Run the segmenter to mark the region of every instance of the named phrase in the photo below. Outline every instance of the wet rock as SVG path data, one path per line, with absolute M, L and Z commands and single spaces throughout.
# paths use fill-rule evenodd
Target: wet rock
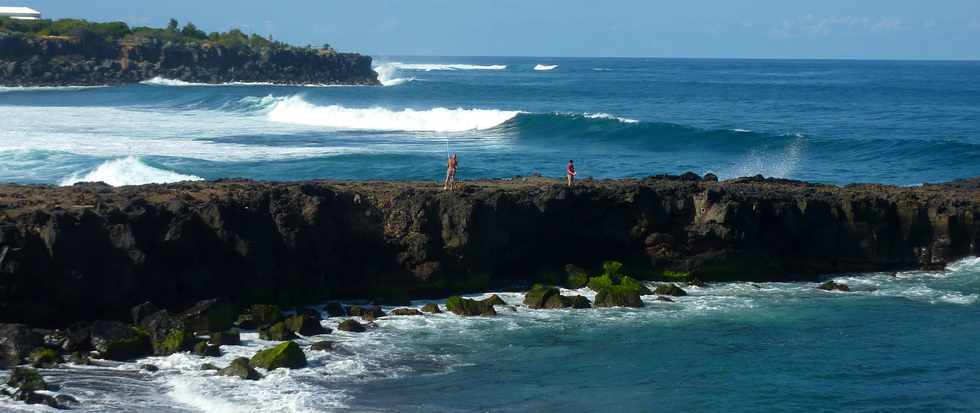
M 209 341 L 211 344 L 220 346 L 223 345 L 241 345 L 240 332 L 233 329 L 228 331 L 222 332 L 212 332 L 209 337 Z
M 829 291 L 834 291 L 849 292 L 850 290 L 849 285 L 842 283 L 838 283 L 834 281 L 828 281 L 823 283 L 818 286 L 818 289 Z
M 259 326 L 252 314 L 241 314 L 237 319 L 234 324 L 234 326 L 240 329 L 247 330 L 256 330 Z
M 524 304 L 533 309 L 538 309 L 545 308 L 545 306 L 548 302 L 548 300 L 555 296 L 560 296 L 560 290 L 557 288 L 539 285 L 535 285 L 532 289 L 525 294 Z
M 155 372 L 159 371 L 159 367 L 155 365 L 151 364 L 142 364 L 140 367 L 141 370 L 152 373 Z
M 429 303 L 424 305 L 421 309 L 422 312 L 435 314 L 436 313 L 442 313 L 442 312 L 438 305 L 433 303 Z
M 186 351 L 191 351 L 195 345 L 199 340 L 187 325 L 181 320 L 172 316 L 167 310 L 160 310 L 152 314 L 142 318 L 139 327 L 149 335 L 154 355 L 160 356 L 164 356 Z
M 279 322 L 269 326 L 260 328 L 258 332 L 260 339 L 274 341 L 284 341 L 298 338 L 286 325 L 284 322 Z
M 235 377 L 248 380 L 258 380 L 262 378 L 262 375 L 255 370 L 250 364 L 250 359 L 243 357 L 234 359 L 229 366 L 218 371 L 219 375 Z
M 330 341 L 318 341 L 310 345 L 310 350 L 323 351 L 332 351 L 334 342 Z
M 44 344 L 44 336 L 40 334 L 26 325 L 22 324 L 0 324 L 0 364 L 9 365 L 15 365 L 19 364 L 33 351 Z
M 74 397 L 69 395 L 63 394 L 59 394 L 54 397 L 55 400 L 60 407 L 61 408 L 66 408 L 70 409 L 71 408 L 80 406 L 82 404 Z
M 296 313 L 299 315 L 302 315 L 315 320 L 319 321 L 323 319 L 321 312 L 313 308 L 303 308 L 301 309 L 297 309 Z
M 503 300 L 496 294 L 492 294 L 491 296 L 482 300 L 479 300 L 487 304 L 496 306 L 497 305 L 507 305 L 507 303 Z
M 193 349 L 193 353 L 200 356 L 209 357 L 220 357 L 221 355 L 220 346 L 216 345 L 209 344 L 203 341 L 196 344 Z
M 37 393 L 33 391 L 19 390 L 13 395 L 14 399 L 18 400 L 31 405 L 46 405 L 58 409 L 65 408 L 59 402 L 56 397 L 46 394 Z
M 461 316 L 490 316 L 497 315 L 493 305 L 488 302 L 468 299 L 457 296 L 452 296 L 447 299 L 446 307 L 448 311 Z
M 393 310 L 388 314 L 399 316 L 415 316 L 424 315 L 419 310 L 412 308 L 398 308 Z
M 330 302 L 326 304 L 324 309 L 327 313 L 329 317 L 342 317 L 347 315 L 343 307 L 340 303 L 336 302 Z
M 199 369 L 201 370 L 208 371 L 217 371 L 222 369 L 218 367 L 211 363 L 205 363 L 201 365 Z M 247 360 L 246 358 L 246 362 L 247 364 Z
M 294 333 L 304 336 L 311 336 L 323 334 L 329 334 L 331 330 L 322 326 L 319 318 L 315 318 L 304 314 L 289 317 L 284 322 L 287 329 Z
M 692 286 L 701 288 L 705 288 L 706 287 L 706 283 L 701 280 L 697 278 L 693 279 L 687 283 L 688 286 Z
M 674 300 L 669 297 L 665 296 L 658 296 L 655 298 L 659 301 L 666 302 L 674 302 Z
M 154 353 L 148 334 L 123 323 L 112 321 L 97 321 L 92 324 L 90 332 L 92 345 L 101 358 L 118 361 L 124 361 L 144 357 Z
M 70 354 L 69 358 L 69 362 L 78 365 L 90 365 L 91 361 L 89 357 L 81 352 L 76 351 Z
M 47 390 L 48 388 L 47 384 L 36 370 L 32 368 L 18 367 L 13 370 L 6 383 L 9 386 L 25 391 Z
M 295 342 L 289 341 L 267 349 L 260 351 L 251 358 L 250 363 L 253 367 L 263 368 L 267 370 L 271 370 L 279 368 L 286 368 L 293 369 L 305 367 L 307 364 L 307 359 L 301 348 Z
M 40 348 L 33 351 L 28 358 L 29 363 L 35 368 L 52 368 L 59 364 L 65 362 L 58 352 L 49 348 Z
M 661 295 L 673 296 L 678 297 L 687 295 L 687 292 L 676 285 L 676 284 L 671 283 L 665 284 L 658 285 L 654 291 L 654 294 Z
M 133 307 L 130 312 L 132 321 L 134 325 L 140 325 L 142 320 L 147 317 L 160 311 L 158 307 L 152 303 L 148 301 Z
M 225 331 L 232 327 L 238 316 L 238 311 L 236 305 L 227 300 L 223 299 L 211 299 L 200 301 L 183 313 L 181 317 L 190 329 L 196 333 L 205 334 L 216 331 Z
M 284 319 L 284 317 L 279 307 L 275 305 L 251 305 L 251 314 L 252 318 L 259 326 L 266 325 L 272 325 Z
M 350 332 L 365 332 L 366 330 L 365 326 L 355 320 L 351 319 L 347 319 L 340 323 L 337 328 L 338 330 Z
M 378 318 L 386 316 L 380 306 L 374 305 L 370 306 L 366 306 L 352 305 L 347 310 L 347 314 L 351 316 L 356 316 L 361 318 L 367 321 L 372 321 Z
M 626 288 L 619 286 L 604 287 L 596 296 L 595 303 L 595 307 L 643 307 L 644 305 L 640 295 L 636 289 Z

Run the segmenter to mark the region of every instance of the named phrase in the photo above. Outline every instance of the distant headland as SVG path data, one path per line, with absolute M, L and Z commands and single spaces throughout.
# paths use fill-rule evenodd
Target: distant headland
M 123 22 L 96 23 L 78 19 L 42 20 L 22 20 L 0 17 L 0 86 L 17 86 L 111 85 L 134 83 L 158 77 L 196 83 L 252 82 L 281 84 L 378 85 L 377 73 L 373 71 L 371 57 L 353 53 L 339 53 L 328 45 L 298 47 L 254 34 L 249 35 L 237 29 L 207 34 L 190 22 L 182 26 L 173 18 L 166 28 L 132 27 Z

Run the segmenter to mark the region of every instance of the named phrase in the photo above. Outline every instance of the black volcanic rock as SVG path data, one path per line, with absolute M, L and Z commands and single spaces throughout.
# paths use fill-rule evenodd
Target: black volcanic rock
M 534 273 L 558 272 L 569 263 L 592 269 L 608 259 L 623 262 L 622 272 L 638 279 L 655 278 L 668 270 L 687 272 L 687 280 L 816 281 L 824 274 L 942 267 L 957 259 L 978 254 L 980 233 L 980 191 L 964 183 L 906 188 L 882 185 L 829 186 L 759 178 L 720 181 L 652 177 L 640 180 L 613 180 L 584 183 L 571 191 L 549 178 L 466 182 L 466 189 L 448 194 L 432 183 L 398 182 L 312 182 L 274 183 L 233 180 L 124 187 L 84 184 L 68 187 L 0 185 L 0 249 L 10 247 L 0 269 L 0 322 L 26 323 L 38 327 L 54 327 L 111 315 L 128 320 L 130 307 L 150 300 L 161 308 L 182 309 L 209 297 L 229 297 L 240 306 L 261 303 L 292 307 L 334 299 L 405 294 L 412 297 L 442 297 L 508 287 Z
M 187 43 L 162 43 L 159 39 L 143 38 L 130 41 L 94 41 L 84 42 L 77 39 L 56 37 L 32 37 L 0 32 L 0 85 L 10 86 L 109 85 L 137 82 L 158 77 L 197 83 L 264 82 L 280 84 L 333 84 L 378 85 L 377 73 L 372 69 L 371 57 L 350 53 L 337 53 L 331 50 L 296 48 L 232 48 L 211 42 Z

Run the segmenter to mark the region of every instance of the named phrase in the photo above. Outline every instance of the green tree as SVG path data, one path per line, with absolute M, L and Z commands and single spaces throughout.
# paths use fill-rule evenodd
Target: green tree
M 175 33 L 178 31 L 179 24 L 177 20 L 173 18 L 171 18 L 166 29 L 167 31 Z
M 205 39 L 208 37 L 206 33 L 198 29 L 193 23 L 189 22 L 182 29 L 180 34 L 184 37 L 192 39 L 201 40 Z

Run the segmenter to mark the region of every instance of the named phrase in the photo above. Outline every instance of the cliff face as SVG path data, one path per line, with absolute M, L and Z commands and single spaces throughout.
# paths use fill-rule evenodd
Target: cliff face
M 133 83 L 159 76 L 167 78 L 200 83 L 249 82 L 266 82 L 286 84 L 355 84 L 378 85 L 377 75 L 371 68 L 372 58 L 358 54 L 323 52 L 317 50 L 268 48 L 257 51 L 247 48 L 229 48 L 212 43 L 190 44 L 162 43 L 152 39 L 142 39 L 139 43 L 85 42 L 64 38 L 31 38 L 0 33 L 0 84 L 9 86 L 62 85 L 99 85 Z
M 625 261 L 629 272 L 645 278 L 686 273 L 699 279 L 764 280 L 812 279 L 824 273 L 942 267 L 948 262 L 978 253 L 980 193 L 972 182 L 912 188 L 866 185 L 841 188 L 785 181 L 751 179 L 721 182 L 663 176 L 639 181 L 587 182 L 571 190 L 544 178 L 466 183 L 465 190 L 449 193 L 430 183 L 352 183 L 330 182 L 274 183 L 226 181 L 115 188 L 95 183 L 71 187 L 1 186 L 0 195 L 0 320 L 48 325 L 116 316 L 144 300 L 176 308 L 201 298 L 224 296 L 240 302 L 309 303 L 340 295 L 393 300 L 482 289 L 524 280 L 553 278 L 568 263 L 592 269 L 608 258 Z

